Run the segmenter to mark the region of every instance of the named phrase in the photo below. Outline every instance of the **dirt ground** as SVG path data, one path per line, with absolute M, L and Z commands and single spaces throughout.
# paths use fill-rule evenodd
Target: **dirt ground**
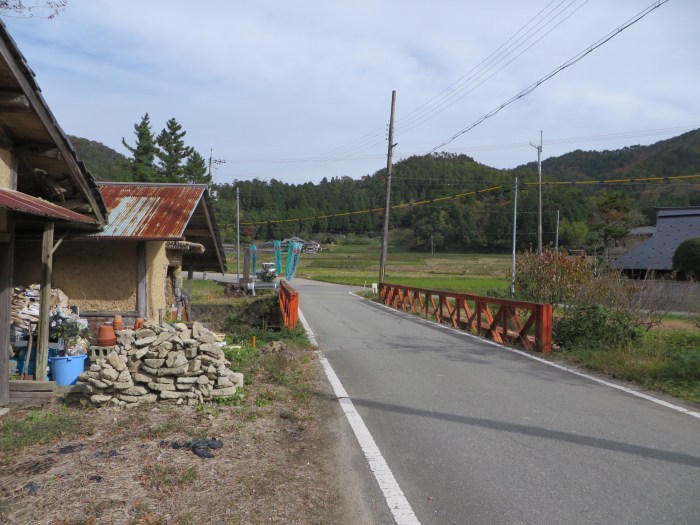
M 323 419 L 336 401 L 328 396 L 326 386 L 320 379 L 318 363 L 312 350 L 285 350 L 282 354 L 270 357 L 275 366 L 261 368 L 254 383 L 244 388 L 245 395 L 240 406 L 205 405 L 191 408 L 168 405 L 147 405 L 137 408 L 88 408 L 55 404 L 41 411 L 14 410 L 0 419 L 0 436 L 8 422 L 36 417 L 49 411 L 75 422 L 60 436 L 42 444 L 34 444 L 0 452 L 0 523 L 43 525 L 219 525 L 273 523 L 296 524 L 349 523 L 352 512 L 337 480 L 340 462 L 335 438 Z M 181 445 L 195 438 L 218 438 L 223 444 L 210 459 L 202 458 L 186 448 L 173 448 L 172 443 Z

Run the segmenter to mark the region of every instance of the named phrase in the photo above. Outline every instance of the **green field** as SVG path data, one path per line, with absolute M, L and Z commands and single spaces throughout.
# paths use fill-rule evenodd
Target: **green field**
M 510 255 L 503 254 L 429 254 L 406 251 L 390 245 L 387 256 L 386 281 L 390 283 L 401 284 L 415 287 L 481 294 L 494 289 L 505 292 L 509 289 Z M 359 243 L 345 243 L 331 247 L 317 254 L 304 253 L 300 260 L 297 277 L 349 285 L 366 286 L 378 281 L 379 271 L 380 244 L 378 239 L 364 239 Z

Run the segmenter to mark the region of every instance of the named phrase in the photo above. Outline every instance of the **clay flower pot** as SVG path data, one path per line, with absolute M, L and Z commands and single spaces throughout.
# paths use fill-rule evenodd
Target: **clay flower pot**
M 144 319 L 139 317 L 140 318 L 136 318 L 134 326 L 134 330 L 138 330 L 144 327 Z
M 113 327 L 115 331 L 123 330 L 124 326 L 122 316 L 118 314 L 114 315 Z
M 98 346 L 111 346 L 115 345 L 117 340 L 114 328 L 111 324 L 105 324 L 100 327 L 98 332 L 97 341 L 96 341 Z

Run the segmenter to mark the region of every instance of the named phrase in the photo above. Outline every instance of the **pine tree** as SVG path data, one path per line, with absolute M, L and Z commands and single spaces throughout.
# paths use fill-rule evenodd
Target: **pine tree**
M 182 127 L 173 117 L 166 122 L 166 128 L 161 131 L 156 140 L 157 147 L 158 167 L 163 182 L 180 183 L 187 182 L 186 166 L 182 163 L 194 153 L 193 148 L 186 146 L 183 139 L 187 131 L 182 131 Z
M 197 152 L 193 150 L 191 154 L 187 159 L 185 167 L 185 177 L 187 182 L 199 184 L 210 184 L 212 179 L 211 175 L 207 173 L 207 166 L 203 157 Z
M 128 159 L 127 166 L 130 172 L 133 181 L 142 182 L 151 182 L 158 179 L 154 164 L 156 153 L 155 139 L 151 129 L 150 119 L 147 112 L 142 118 L 140 123 L 134 125 L 134 133 L 136 136 L 136 143 L 134 147 L 129 146 L 122 137 L 122 144 L 132 153 L 132 158 Z

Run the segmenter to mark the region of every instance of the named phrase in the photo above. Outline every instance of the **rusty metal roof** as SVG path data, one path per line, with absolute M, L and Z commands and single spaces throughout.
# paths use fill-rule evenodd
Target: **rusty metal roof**
M 58 219 L 86 224 L 99 224 L 97 220 L 82 214 L 67 209 L 42 199 L 35 197 L 13 190 L 5 188 L 0 188 L 0 207 L 4 207 L 21 213 Z
M 204 253 L 183 253 L 183 267 L 194 270 L 226 272 L 226 262 L 223 247 L 216 223 L 213 208 L 206 185 L 184 184 L 99 182 L 99 188 L 108 210 L 108 221 L 101 232 L 89 234 L 87 238 L 148 241 L 146 240 L 185 241 L 201 244 L 204 248 Z
M 135 183 L 107 183 L 99 182 L 99 187 L 108 211 L 108 220 L 102 232 L 95 233 L 91 236 L 102 238 L 129 238 L 143 240 L 177 240 L 185 237 L 185 230 L 206 189 L 205 185 L 159 184 Z

